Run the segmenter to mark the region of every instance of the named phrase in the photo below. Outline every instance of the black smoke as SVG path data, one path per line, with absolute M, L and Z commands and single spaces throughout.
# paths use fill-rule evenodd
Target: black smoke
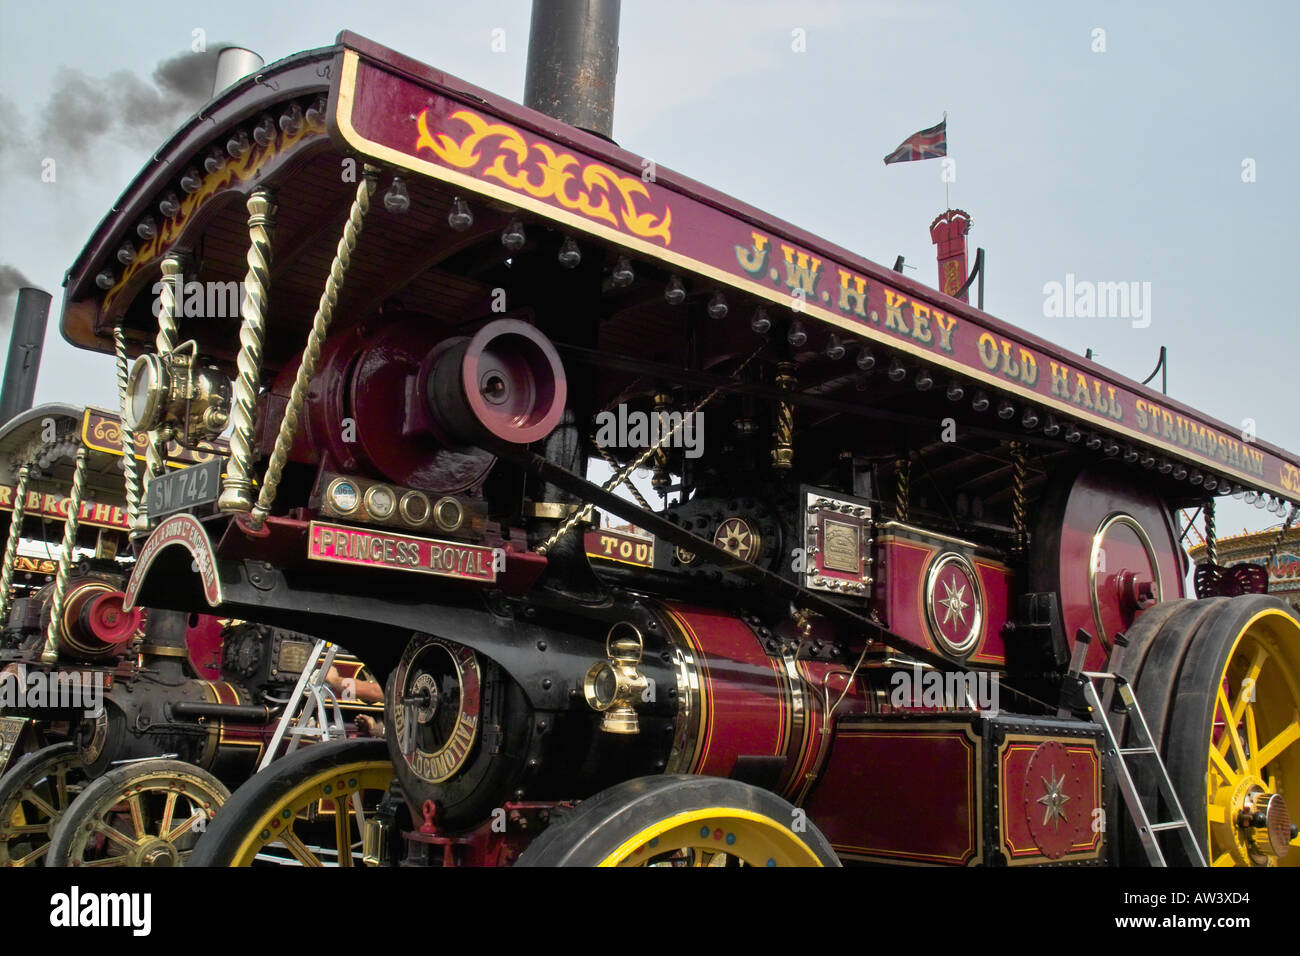
M 55 159 L 84 155 L 105 135 L 131 146 L 155 147 L 210 97 L 220 45 L 200 53 L 182 53 L 159 62 L 148 79 L 130 71 L 117 71 L 105 77 L 92 77 L 79 70 L 64 67 L 56 74 L 54 91 L 41 114 L 41 147 Z
M 25 142 L 24 126 L 21 114 L 14 102 L 5 96 L 0 95 L 0 158 L 4 157 L 6 152 Z
M 35 285 L 19 270 L 5 263 L 0 263 L 0 327 L 8 328 L 11 324 L 16 303 L 16 292 L 22 287 Z

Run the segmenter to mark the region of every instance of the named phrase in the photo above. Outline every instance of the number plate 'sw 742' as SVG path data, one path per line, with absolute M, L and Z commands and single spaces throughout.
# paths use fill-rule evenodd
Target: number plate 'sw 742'
M 151 519 L 215 502 L 220 493 L 223 460 L 218 458 L 204 463 L 173 471 L 155 478 L 150 482 L 147 512 Z

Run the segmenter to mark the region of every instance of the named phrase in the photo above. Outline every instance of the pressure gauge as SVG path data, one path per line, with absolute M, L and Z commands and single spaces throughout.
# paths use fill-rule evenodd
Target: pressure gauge
M 366 492 L 364 500 L 366 509 L 370 516 L 379 520 L 386 520 L 394 514 L 397 506 L 397 500 L 394 491 L 386 485 L 378 484 L 373 486 Z
M 350 515 L 356 511 L 360 500 L 360 496 L 356 485 L 352 480 L 345 478 L 335 478 L 328 487 L 325 496 L 326 501 L 331 509 L 338 514 L 345 516 Z

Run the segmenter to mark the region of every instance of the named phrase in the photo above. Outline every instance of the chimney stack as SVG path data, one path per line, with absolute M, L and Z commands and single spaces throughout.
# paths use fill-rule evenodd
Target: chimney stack
M 931 238 L 937 249 L 939 288 L 945 294 L 956 297 L 965 302 L 969 301 L 967 292 L 957 293 L 966 282 L 968 276 L 966 235 L 973 224 L 969 214 L 962 210 L 948 209 L 933 220 L 930 227 Z
M 241 79 L 259 70 L 264 64 L 263 58 L 255 52 L 234 46 L 221 49 L 218 54 L 212 92 L 212 99 Z
M 8 357 L 0 393 L 0 423 L 7 422 L 20 413 L 32 407 L 40 364 L 51 298 L 50 294 L 32 287 L 22 287 L 18 292 Z
M 620 0 L 534 0 L 531 20 L 524 95 L 525 105 L 571 125 L 611 140 L 618 54 Z

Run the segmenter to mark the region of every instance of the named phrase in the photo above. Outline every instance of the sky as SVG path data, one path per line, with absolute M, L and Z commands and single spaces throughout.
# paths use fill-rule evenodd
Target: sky
M 949 204 L 972 215 L 971 246 L 987 250 L 986 311 L 1127 375 L 1144 379 L 1169 347 L 1169 395 L 1233 426 L 1252 419 L 1260 439 L 1300 451 L 1300 415 L 1296 415 L 1297 307 L 1293 218 L 1299 209 L 1300 71 L 1291 44 L 1300 31 L 1300 3 L 1276 2 L 945 2 L 925 0 L 623 0 L 614 130 L 619 144 L 887 266 L 902 253 L 914 278 L 938 284 L 927 224 Z M 35 400 L 117 405 L 112 362 L 63 343 L 57 328 L 64 273 L 128 182 L 181 119 L 162 108 L 185 79 L 155 68 L 203 40 L 210 48 L 237 42 L 270 60 L 331 43 L 340 29 L 351 30 L 508 98 L 522 100 L 530 5 L 526 0 L 245 2 L 204 5 L 0 0 L 0 292 L 25 279 L 55 296 Z M 1052 315 L 1045 286 L 1077 281 L 1139 283 L 1148 313 L 1143 319 Z M 884 165 L 881 159 L 910 134 L 938 123 L 947 114 L 950 160 Z M 1265 527 L 1278 519 L 1236 501 L 1220 505 L 1220 534 Z M 0 300 L 0 340 L 7 342 L 13 303 Z M 54 182 L 41 179 L 52 158 Z

